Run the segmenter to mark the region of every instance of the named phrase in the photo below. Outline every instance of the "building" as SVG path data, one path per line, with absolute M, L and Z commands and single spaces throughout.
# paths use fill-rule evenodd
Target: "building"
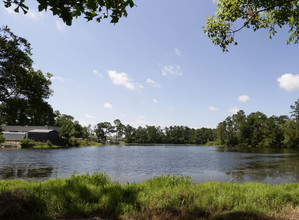
M 28 138 L 38 141 L 45 141 L 49 140 L 50 141 L 54 141 L 58 140 L 58 133 L 57 131 L 52 129 L 53 130 L 47 129 L 36 129 L 28 131 Z
M 24 132 L 10 132 L 4 131 L 6 132 L 2 132 L 3 136 L 4 137 L 6 141 L 21 141 L 19 140 L 23 139 L 27 137 L 27 134 Z
M 39 141 L 45 141 L 49 140 L 52 141 L 58 140 L 58 133 L 59 127 L 53 126 L 3 126 L 1 127 L 3 135 L 3 136 L 6 140 L 11 141 L 19 141 L 24 138 L 28 138 Z

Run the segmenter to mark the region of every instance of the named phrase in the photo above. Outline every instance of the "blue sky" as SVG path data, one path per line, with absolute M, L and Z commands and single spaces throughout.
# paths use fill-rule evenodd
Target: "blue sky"
M 25 38 L 31 43 L 35 68 L 53 74 L 52 87 L 54 94 L 49 100 L 54 109 L 73 116 L 84 125 L 119 119 L 124 123 L 135 126 L 156 125 L 164 126 L 181 125 L 197 128 L 204 127 L 215 127 L 228 116 L 241 109 L 248 114 L 258 110 L 268 115 L 289 115 L 290 107 L 299 97 L 299 45 L 285 45 L 288 34 L 286 29 L 282 29 L 272 40 L 268 40 L 266 31 L 243 30 L 236 35 L 239 46 L 230 48 L 230 53 L 224 53 L 210 42 L 202 30 L 208 15 L 215 13 L 216 8 L 213 0 L 198 1 L 194 0 L 185 1 L 171 0 L 156 0 L 146 1 L 136 0 L 137 7 L 128 10 L 129 16 L 120 20 L 115 26 L 107 21 L 99 24 L 94 21 L 88 22 L 81 18 L 74 20 L 72 26 L 68 27 L 56 16 L 52 16 L 51 12 L 38 13 L 36 5 L 31 5 L 28 15 L 16 14 L 10 9 L 5 9 L 1 0 L 0 7 L 0 19 L 2 25 L 8 25 L 14 33 Z

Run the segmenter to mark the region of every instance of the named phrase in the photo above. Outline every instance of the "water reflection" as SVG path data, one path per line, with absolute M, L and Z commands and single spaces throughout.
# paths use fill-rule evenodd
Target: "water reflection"
M 290 149 L 262 149 L 248 148 L 250 149 L 242 148 L 219 148 L 216 152 L 227 152 L 234 153 L 238 152 L 240 158 L 240 162 L 233 168 L 235 169 L 230 172 L 226 172 L 227 175 L 231 177 L 237 177 L 235 181 L 242 182 L 256 181 L 260 182 L 276 184 L 277 183 L 282 183 L 299 182 L 299 155 L 298 150 Z
M 117 180 L 122 183 L 131 182 L 140 182 L 155 176 L 159 176 L 163 174 L 170 174 L 190 176 L 192 180 L 196 182 L 217 181 L 229 181 L 236 177 L 235 182 L 240 182 L 257 181 L 272 184 L 294 182 L 299 182 L 299 150 L 271 149 L 245 149 L 192 146 L 158 146 L 127 146 L 121 147 L 117 146 L 103 147 L 72 148 L 66 149 L 31 149 L 9 150 L 0 150 L 0 179 L 13 179 L 17 178 L 33 180 L 42 180 L 59 177 L 67 177 L 71 176 L 73 172 L 81 173 L 106 172 L 113 180 Z
M 8 167 L 0 168 L 0 178 L 5 179 L 14 179 L 18 178 L 23 179 L 49 179 L 47 178 L 51 177 L 53 168 L 51 167 L 36 167 L 32 166 L 34 167 Z

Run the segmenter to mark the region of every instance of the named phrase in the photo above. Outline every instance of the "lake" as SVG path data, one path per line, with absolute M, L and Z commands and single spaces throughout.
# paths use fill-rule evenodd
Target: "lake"
M 51 178 L 64 177 L 68 177 L 75 172 L 80 174 L 84 173 L 105 172 L 113 179 L 121 183 L 134 182 L 140 182 L 155 176 L 159 176 L 165 174 L 170 174 L 190 176 L 192 181 L 196 182 L 217 181 L 229 181 L 234 178 L 234 182 L 242 182 L 255 181 L 272 184 L 284 183 L 299 182 L 299 150 L 267 149 L 243 149 L 200 146 L 172 145 L 157 145 L 153 146 L 108 146 L 53 149 L 4 149 L 0 150 L 0 179 L 10 179 L 45 180 Z

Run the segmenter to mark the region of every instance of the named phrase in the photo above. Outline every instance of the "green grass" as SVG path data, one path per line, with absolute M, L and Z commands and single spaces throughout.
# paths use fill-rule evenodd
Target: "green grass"
M 227 219 L 236 219 L 236 215 L 246 219 L 268 219 L 283 215 L 290 208 L 298 209 L 299 203 L 299 183 L 275 185 L 269 185 L 256 182 L 239 184 L 212 182 L 197 184 L 192 182 L 186 177 L 166 176 L 156 177 L 141 183 L 120 184 L 116 182 L 112 182 L 107 175 L 100 173 L 95 174 L 73 175 L 69 178 L 48 180 L 44 182 L 32 182 L 20 180 L 6 181 L 0 180 L 0 202 L 5 214 L 0 212 L 0 219 L 16 219 L 20 217 L 27 219 L 62 218 L 91 218 L 96 216 L 105 219 Z
M 87 140 L 73 139 L 74 141 L 73 145 L 69 144 L 62 143 L 58 143 L 58 142 L 55 144 L 50 141 L 44 141 L 46 142 L 39 141 L 35 141 L 27 138 L 22 140 L 21 139 L 20 145 L 21 143 L 22 148 L 30 148 L 41 149 L 56 148 L 75 147 L 94 146 L 98 146 L 102 144 L 95 141 Z

